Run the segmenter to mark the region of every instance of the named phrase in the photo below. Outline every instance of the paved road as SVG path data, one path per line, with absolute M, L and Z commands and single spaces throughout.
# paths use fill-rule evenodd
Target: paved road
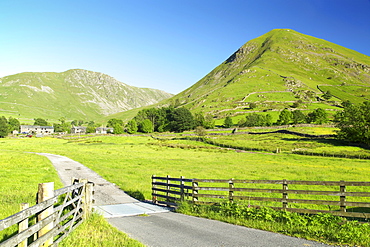
M 131 237 L 140 241 L 148 246 L 157 247 L 216 247 L 220 246 L 237 247 L 287 247 L 310 246 L 315 247 L 327 245 L 274 233 L 233 225 L 221 222 L 169 212 L 167 209 L 146 203 L 140 202 L 135 199 L 130 197 L 116 186 L 107 181 L 90 169 L 77 162 L 65 157 L 57 155 L 42 153 L 37 154 L 45 156 L 51 161 L 58 173 L 62 181 L 65 185 L 69 185 L 72 178 L 85 178 L 95 183 L 95 194 L 96 210 L 104 215 L 111 224 L 127 234 Z

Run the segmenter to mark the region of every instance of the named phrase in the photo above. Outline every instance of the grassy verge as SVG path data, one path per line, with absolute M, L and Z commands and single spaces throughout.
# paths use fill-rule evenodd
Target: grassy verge
M 74 246 L 85 247 L 97 246 L 104 247 L 119 247 L 123 246 L 138 247 L 143 247 L 144 245 L 137 241 L 129 238 L 126 234 L 120 231 L 113 227 L 105 220 L 103 216 L 94 213 L 88 220 L 83 223 L 65 239 L 58 245 L 61 247 L 76 247 Z
M 1 207 L 0 214 L 0 219 L 2 219 L 19 212 L 21 202 L 22 203 L 27 203 L 31 206 L 36 205 L 36 195 L 39 183 L 54 182 L 55 189 L 61 188 L 62 184 L 55 170 L 52 166 L 47 158 L 34 154 L 26 153 L 18 151 L 0 151 L 0 176 L 1 180 L 0 193 L 0 203 Z M 0 232 L 0 241 L 12 235 L 17 229 L 16 225 Z
M 31 207 L 36 204 L 35 199 L 39 183 L 51 182 L 55 183 L 55 189 L 62 188 L 63 186 L 54 168 L 46 157 L 20 151 L 0 151 L 0 176 L 1 180 L 0 189 L 0 206 L 1 204 L 0 216 L 1 220 L 18 212 L 21 203 L 29 203 Z M 110 225 L 103 217 L 94 214 L 91 218 L 78 227 L 73 234 L 63 241 L 60 246 L 137 246 L 144 246 L 136 241 L 128 238 L 126 235 Z M 17 224 L 0 232 L 0 242 L 15 234 L 18 231 Z M 6 143 L 7 139 L 4 139 L 2 144 Z
M 282 211 L 276 211 L 272 209 L 263 207 L 258 209 L 250 207 L 246 204 L 226 203 L 217 206 L 195 205 L 184 203 L 177 210 L 178 212 L 191 215 L 222 221 L 234 224 L 283 234 L 331 244 L 335 244 L 355 246 L 370 246 L 370 224 L 361 224 L 355 221 L 348 221 L 344 218 L 327 214 L 309 215 L 305 215 Z

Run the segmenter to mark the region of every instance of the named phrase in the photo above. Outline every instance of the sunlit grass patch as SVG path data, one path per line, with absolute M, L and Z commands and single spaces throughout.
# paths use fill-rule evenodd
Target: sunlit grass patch
M 65 239 L 58 245 L 61 247 L 76 247 L 74 246 L 85 247 L 97 246 L 104 247 L 122 247 L 120 246 L 138 247 L 145 246 L 137 241 L 130 238 L 124 233 L 113 227 L 108 223 L 104 217 L 94 212 L 89 219 L 83 223 L 75 230 Z
M 55 189 L 61 188 L 62 184 L 54 168 L 46 157 L 41 156 L 34 154 L 17 151 L 0 151 L 0 176 L 1 180 L 0 191 L 0 203 L 1 207 L 0 214 L 0 219 L 3 219 L 20 211 L 20 203 L 27 203 L 31 206 L 36 204 L 36 195 L 39 183 L 54 182 Z M 17 230 L 16 225 L 12 227 L 0 232 L 0 240 L 13 233 Z

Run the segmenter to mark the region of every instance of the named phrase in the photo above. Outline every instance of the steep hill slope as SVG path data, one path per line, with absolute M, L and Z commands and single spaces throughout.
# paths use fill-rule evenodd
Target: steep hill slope
M 156 103 L 173 95 L 156 89 L 138 88 L 124 84 L 109 76 L 104 74 L 80 69 L 75 69 L 60 73 L 54 73 L 50 72 L 46 73 L 23 73 L 0 78 L 0 115 L 11 116 L 15 116 L 22 121 L 23 119 L 40 117 L 51 120 L 55 120 L 61 117 L 69 119 L 96 120 L 104 116 Z
M 199 111 L 208 112 L 218 117 L 223 117 L 227 114 L 240 114 L 251 112 L 250 103 L 254 102 L 253 111 L 265 111 L 288 108 L 295 102 L 299 103 L 301 108 L 310 109 L 320 107 L 333 109 L 344 100 L 349 100 L 355 103 L 370 99 L 370 57 L 321 39 L 302 34 L 288 29 L 276 29 L 246 43 L 226 60 L 194 85 L 170 99 L 163 101 L 160 105 L 180 105 L 188 108 L 195 112 Z M 328 101 L 322 98 L 323 93 L 329 91 L 334 96 Z

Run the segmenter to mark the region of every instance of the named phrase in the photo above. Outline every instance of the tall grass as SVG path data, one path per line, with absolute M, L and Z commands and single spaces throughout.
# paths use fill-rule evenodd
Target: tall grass
M 296 237 L 304 238 L 332 244 L 338 244 L 348 246 L 370 246 L 370 224 L 359 224 L 354 221 L 348 221 L 344 218 L 327 214 L 310 215 L 293 213 L 284 211 L 276 211 L 267 207 L 257 208 L 250 207 L 246 204 L 226 203 L 211 206 L 203 205 L 194 205 L 183 203 L 176 211 L 195 216 L 203 217 L 222 221 L 230 223 L 284 234 Z

